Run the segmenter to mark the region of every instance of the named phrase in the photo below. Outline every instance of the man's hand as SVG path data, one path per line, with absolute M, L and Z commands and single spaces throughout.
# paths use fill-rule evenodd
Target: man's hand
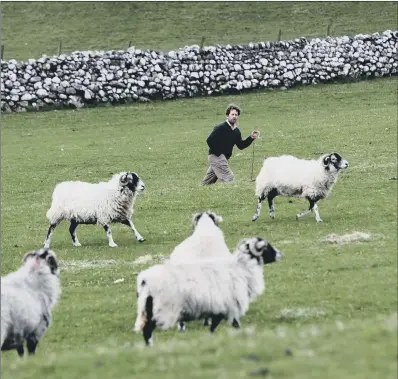
M 251 134 L 252 140 L 253 138 L 255 141 L 256 137 L 257 139 L 260 133 L 258 130 L 254 130 Z

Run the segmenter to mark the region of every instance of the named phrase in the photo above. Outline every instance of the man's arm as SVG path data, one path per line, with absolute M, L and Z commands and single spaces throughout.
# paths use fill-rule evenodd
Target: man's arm
M 239 134 L 237 138 L 236 146 L 241 150 L 246 148 L 251 145 L 251 144 L 254 140 L 251 135 L 249 136 L 244 140 L 242 140 L 241 134 L 239 130 Z

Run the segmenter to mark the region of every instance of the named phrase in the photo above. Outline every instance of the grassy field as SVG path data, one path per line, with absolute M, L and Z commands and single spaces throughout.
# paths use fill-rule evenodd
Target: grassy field
M 40 344 L 36 358 L 21 362 L 14 351 L 2 355 L 3 378 L 59 378 L 132 377 L 149 378 L 158 375 L 168 378 L 179 376 L 208 378 L 245 377 L 257 369 L 268 368 L 274 378 L 396 378 L 397 348 L 396 333 L 397 285 L 397 180 L 389 180 L 397 175 L 397 79 L 387 79 L 352 84 L 308 87 L 292 91 L 248 94 L 244 96 L 183 100 L 135 106 L 11 115 L 2 117 L 2 273 L 17 268 L 24 252 L 41 246 L 48 226 L 45 215 L 54 185 L 61 180 L 81 179 L 90 181 L 107 180 L 113 172 L 135 170 L 147 184 L 147 194 L 137 200 L 134 222 L 147 241 L 139 245 L 125 226 L 114 225 L 113 232 L 118 248 L 109 249 L 102 227 L 79 226 L 80 248 L 72 248 L 66 223 L 56 228 L 52 245 L 62 263 L 63 296 L 54 313 L 54 324 Z M 263 236 L 285 253 L 285 260 L 265 269 L 267 290 L 242 320 L 243 329 L 237 333 L 224 323 L 212 338 L 199 323 L 190 323 L 185 334 L 155 331 L 153 350 L 143 348 L 143 339 L 131 330 L 135 315 L 135 276 L 144 266 L 133 263 L 139 256 L 152 255 L 155 263 L 189 234 L 191 214 L 208 208 L 224 216 L 222 227 L 231 248 L 244 236 Z M 320 202 L 320 213 L 325 223 L 317 225 L 312 214 L 297 222 L 294 215 L 308 206 L 304 200 L 276 198 L 276 220 L 270 220 L 265 209 L 256 224 L 250 220 L 255 208 L 254 184 L 250 180 L 253 148 L 235 152 L 230 164 L 236 176 L 236 184 L 201 187 L 200 182 L 207 168 L 205 139 L 214 124 L 223 118 L 224 107 L 230 100 L 242 105 L 241 128 L 244 135 L 258 127 L 263 133 L 254 150 L 254 172 L 258 173 L 264 156 L 288 153 L 307 158 L 315 158 L 322 152 L 337 151 L 351 163 L 337 183 L 330 198 Z M 326 244 L 322 240 L 332 233 L 343 235 L 356 231 L 370 233 L 371 241 L 341 245 Z M 285 349 L 291 349 L 293 356 L 285 355 Z
M 135 170 L 147 184 L 147 193 L 137 200 L 133 221 L 146 241 L 139 245 L 127 227 L 115 223 L 112 229 L 117 248 L 109 248 L 102 227 L 80 226 L 78 232 L 82 247 L 73 248 L 66 223 L 58 226 L 51 244 L 61 263 L 62 297 L 53 314 L 53 324 L 40 343 L 36 357 L 20 360 L 15 352 L 2 352 L 2 378 L 142 378 L 241 378 L 261 376 L 272 378 L 397 379 L 397 179 L 397 77 L 349 84 L 310 86 L 287 91 L 258 92 L 244 95 L 147 103 L 127 106 L 5 115 L 1 115 L 1 275 L 17 269 L 25 252 L 42 246 L 48 226 L 45 216 L 55 184 L 64 180 L 101 181 L 120 171 Z M 280 28 L 283 38 L 323 35 L 332 19 L 331 35 L 366 33 L 397 28 L 397 2 L 388 2 L 212 3 L 137 2 L 125 3 L 57 2 L 2 2 L 2 36 L 6 59 L 25 59 L 55 53 L 62 38 L 64 51 L 126 47 L 130 39 L 137 47 L 167 50 L 198 42 L 205 35 L 205 44 L 236 43 L 275 39 Z M 136 315 L 135 279 L 138 272 L 169 254 L 173 248 L 190 234 L 192 213 L 210 209 L 223 216 L 222 229 L 231 250 L 243 237 L 262 236 L 285 254 L 284 261 L 265 267 L 266 292 L 249 309 L 238 332 L 223 322 L 213 337 L 198 322 L 188 323 L 186 333 L 154 331 L 154 348 L 145 349 L 143 338 L 131 331 Z M 318 203 L 323 223 L 317 225 L 312 214 L 296 222 L 295 214 L 307 208 L 305 200 L 276 198 L 276 220 L 269 219 L 266 206 L 257 222 L 250 221 L 256 206 L 251 171 L 254 153 L 254 176 L 259 172 L 264 156 L 291 154 L 304 158 L 316 158 L 322 153 L 336 151 L 349 161 L 350 167 L 341 175 L 329 198 Z M 224 119 L 224 109 L 229 102 L 236 102 L 244 109 L 239 123 L 244 137 L 256 128 L 263 132 L 254 149 L 235 150 L 230 163 L 237 179 L 233 185 L 199 186 L 207 168 L 207 148 L 205 140 L 213 126 Z M 370 241 L 331 245 L 323 240 L 333 233 L 343 236 L 357 231 L 370 234 Z M 138 264 L 137 258 L 152 256 L 152 263 Z
M 61 41 L 63 52 L 94 49 L 102 50 L 125 49 L 130 44 L 140 48 L 167 51 L 188 45 L 199 44 L 205 36 L 205 45 L 246 43 L 258 41 L 276 40 L 280 29 L 283 40 L 304 36 L 308 37 L 325 36 L 330 24 L 330 35 L 334 36 L 364 33 L 382 32 L 388 29 L 397 30 L 398 2 L 242 2 L 72 2 L 12 2 L 2 1 L 1 6 L 3 16 L 2 25 L 2 42 L 5 46 L 4 57 L 10 59 L 25 60 L 29 58 L 37 58 L 43 54 L 56 55 Z

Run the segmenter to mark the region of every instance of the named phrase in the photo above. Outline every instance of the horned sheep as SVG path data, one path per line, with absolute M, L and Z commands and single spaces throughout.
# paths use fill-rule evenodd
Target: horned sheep
M 253 222 L 259 217 L 263 201 L 267 198 L 269 207 L 269 214 L 271 218 L 275 218 L 274 201 L 274 197 L 279 196 L 306 198 L 309 202 L 309 209 L 296 215 L 296 220 L 314 211 L 316 222 L 323 222 L 319 214 L 317 202 L 322 199 L 328 196 L 337 180 L 338 176 L 342 170 L 348 167 L 348 162 L 341 157 L 337 152 L 322 156 L 317 160 L 312 160 L 300 159 L 290 155 L 284 155 L 277 157 L 269 157 L 265 159 L 261 170 L 256 179 L 256 189 L 255 193 L 258 199 L 257 207 L 252 219 Z
M 265 289 L 263 273 L 263 265 L 280 260 L 282 254 L 261 238 L 250 238 L 239 242 L 233 259 L 206 260 L 189 263 L 174 264 L 167 262 L 153 266 L 141 272 L 137 277 L 137 317 L 135 323 L 135 332 L 142 331 L 144 339 L 147 345 L 152 345 L 152 333 L 156 327 L 165 330 L 182 321 L 198 320 L 207 317 L 211 318 L 210 332 L 214 333 L 220 322 L 224 319 L 233 324 L 236 328 L 240 327 L 239 320 L 248 310 L 250 302 L 263 293 Z
M 218 224 L 223 223 L 223 218 L 208 210 L 207 212 L 197 213 L 193 215 L 192 223 L 194 230 L 192 234 L 181 243 L 175 247 L 169 258 L 170 262 L 174 264 L 191 262 L 195 260 L 212 259 L 227 259 L 233 257 L 225 241 L 224 235 Z M 178 323 L 178 328 L 181 332 L 185 330 L 185 325 L 183 321 Z M 207 317 L 204 322 L 204 326 L 208 326 L 210 321 Z
M 232 256 L 227 245 L 226 246 L 224 235 L 218 224 L 224 221 L 222 217 L 215 214 L 214 212 L 209 211 L 207 212 L 197 213 L 193 215 L 192 224 L 194 229 L 193 233 L 178 245 L 174 249 L 169 258 L 172 263 L 182 263 L 196 259 L 215 258 L 227 258 Z
M 73 246 L 81 246 L 77 236 L 76 229 L 79 224 L 98 224 L 102 225 L 107 235 L 109 246 L 114 247 L 118 246 L 113 239 L 111 229 L 109 224 L 112 222 L 119 222 L 130 227 L 134 234 L 137 241 L 142 242 L 145 240 L 137 230 L 134 225 L 131 219 L 133 212 L 134 203 L 137 195 L 145 190 L 145 184 L 135 172 L 122 172 L 113 176 L 108 182 L 91 183 L 79 181 L 68 181 L 57 184 L 53 192 L 51 206 L 46 215 L 50 223 L 46 238 L 44 243 L 44 247 L 49 248 L 52 235 L 56 226 L 62 221 L 66 220 L 70 222 L 69 232 L 72 238 Z
M 16 350 L 20 357 L 24 356 L 24 344 L 26 340 L 28 354 L 34 354 L 39 342 L 51 324 L 52 320 L 52 311 L 58 300 L 61 293 L 60 280 L 59 276 L 60 272 L 55 254 L 52 250 L 42 249 L 25 254 L 22 266 L 16 271 L 1 278 L 1 351 Z

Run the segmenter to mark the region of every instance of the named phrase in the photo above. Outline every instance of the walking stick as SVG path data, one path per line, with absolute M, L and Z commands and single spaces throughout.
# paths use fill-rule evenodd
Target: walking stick
M 256 179 L 253 179 L 254 162 L 254 155 L 255 139 L 252 144 L 253 144 L 252 155 L 251 173 L 251 182 L 252 182 Z M 260 136 L 260 131 L 258 131 L 258 136 L 257 138 L 261 137 Z

